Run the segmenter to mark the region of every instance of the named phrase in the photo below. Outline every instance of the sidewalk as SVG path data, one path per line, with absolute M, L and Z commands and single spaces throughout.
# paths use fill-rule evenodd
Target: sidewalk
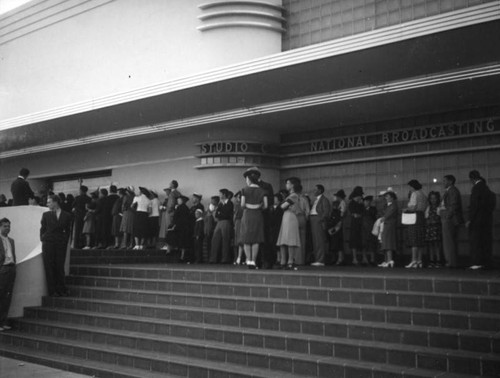
M 81 378 L 88 378 L 88 376 L 81 375 L 48 367 L 41 365 L 26 362 L 3 357 L 0 356 L 0 377 L 5 378 Z

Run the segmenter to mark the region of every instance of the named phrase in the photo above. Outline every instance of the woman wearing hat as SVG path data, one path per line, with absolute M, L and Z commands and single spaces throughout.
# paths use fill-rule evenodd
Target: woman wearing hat
M 150 203 L 151 202 L 149 198 L 150 193 L 147 189 L 143 187 L 139 187 L 139 194 L 133 199 L 132 206 L 135 210 L 134 225 L 134 231 L 135 247 L 132 249 L 140 250 L 144 249 L 145 240 L 148 235 L 148 219 Z
M 280 248 L 281 266 L 290 269 L 295 269 L 294 265 L 296 256 L 300 251 L 301 243 L 299 227 L 299 221 L 297 215 L 301 210 L 299 204 L 299 196 L 296 191 L 300 188 L 300 180 L 294 176 L 284 181 L 289 194 L 281 205 L 281 207 L 284 211 L 280 231 L 278 237 L 277 244 Z
M 259 244 L 264 243 L 264 220 L 262 211 L 267 208 L 268 204 L 266 193 L 258 184 L 260 173 L 257 169 L 248 169 L 243 175 L 246 180 L 247 186 L 241 190 L 241 208 L 243 208 L 243 214 L 241 219 L 240 232 L 240 241 L 243 245 L 244 251 L 246 255 L 248 269 L 255 269 L 259 250 Z
M 385 261 L 377 266 L 385 268 L 394 268 L 393 252 L 397 249 L 397 226 L 399 214 L 396 195 L 392 188 L 388 188 L 383 194 L 383 196 L 386 201 L 386 206 L 381 220 L 383 223 L 383 229 L 381 233 L 381 249 L 385 254 Z
M 410 190 L 410 198 L 407 207 L 404 211 L 416 213 L 416 220 L 415 224 L 407 226 L 407 241 L 409 247 L 410 245 L 412 252 L 412 260 L 405 268 L 422 268 L 422 256 L 425 245 L 425 211 L 427 207 L 427 197 L 422 190 L 422 186 L 418 180 L 412 179 L 408 183 Z
M 352 252 L 352 265 L 359 265 L 357 253 L 362 251 L 363 247 L 362 230 L 362 217 L 365 210 L 363 203 L 363 190 L 361 186 L 356 186 L 351 194 L 350 193 L 349 199 L 350 201 L 348 207 L 350 215 L 349 247 L 351 248 Z M 363 257 L 366 259 L 366 256 Z
M 187 258 L 187 251 L 191 246 L 192 239 L 190 220 L 190 212 L 188 206 L 186 205 L 189 200 L 189 198 L 181 194 L 177 199 L 177 205 L 174 210 L 172 223 L 169 232 L 171 236 L 167 238 L 167 243 L 171 246 L 175 247 L 181 250 L 180 260 L 184 262 Z

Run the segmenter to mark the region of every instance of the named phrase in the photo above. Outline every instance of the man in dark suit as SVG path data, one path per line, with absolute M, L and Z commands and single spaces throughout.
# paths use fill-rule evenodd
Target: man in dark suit
M 27 178 L 31 172 L 26 168 L 21 168 L 19 175 L 13 182 L 11 186 L 11 191 L 13 198 L 13 206 L 29 205 L 29 200 L 34 198 L 34 193 L 31 189 L 29 183 L 27 182 Z
M 469 178 L 472 184 L 472 189 L 470 199 L 470 204 L 469 221 L 466 223 L 469 229 L 470 249 L 472 264 L 469 269 L 483 269 L 489 267 L 491 262 L 492 244 L 493 209 L 491 205 L 491 201 L 492 193 L 486 184 L 485 179 L 481 177 L 477 170 L 474 170 L 469 173 Z
M 102 222 L 102 248 L 112 245 L 113 242 L 111 234 L 111 229 L 113 218 L 112 212 L 115 202 L 119 199 L 118 190 L 115 185 L 110 185 L 109 195 L 105 196 L 102 209 L 103 213 Z
M 230 193 L 228 189 L 220 189 L 220 202 L 215 212 L 215 218 L 217 222 L 213 235 L 210 254 L 210 263 L 217 263 L 219 255 L 221 256 L 221 263 L 226 264 L 232 263 L 231 248 L 231 241 L 232 223 L 234 207 L 233 202 L 229 200 Z
M 457 260 L 458 254 L 458 232 L 459 228 L 464 222 L 462 210 L 462 204 L 460 191 L 455 186 L 456 178 L 452 175 L 446 175 L 443 179 L 445 190 L 439 210 L 439 214 L 441 218 L 442 227 L 443 249 L 447 267 L 455 268 L 458 264 Z
M 262 265 L 262 269 L 272 269 L 277 260 L 276 251 L 276 246 L 272 239 L 272 227 L 271 222 L 272 220 L 271 209 L 274 202 L 274 193 L 272 185 L 264 181 L 260 178 L 261 172 L 257 167 L 252 167 L 246 171 L 256 171 L 259 176 L 258 186 L 265 191 L 265 196 L 267 199 L 268 207 L 262 210 L 264 225 L 264 242 L 260 248 L 261 252 L 258 256 L 258 261 L 255 263 L 259 266 Z M 260 264 L 261 260 L 262 264 Z
M 86 205 L 91 202 L 91 198 L 87 195 L 88 187 L 84 185 L 81 185 L 79 195 L 75 199 L 72 210 L 74 217 L 74 242 L 73 247 L 78 249 L 82 247 L 82 231 L 84 222 L 84 218 L 86 213 Z
M 311 209 L 310 216 L 311 232 L 312 236 L 314 259 L 316 260 L 310 265 L 315 266 L 325 266 L 325 256 L 328 250 L 328 243 L 327 224 L 331 211 L 331 205 L 329 200 L 324 195 L 324 186 L 318 183 L 315 187 L 314 194 L 316 197 Z
M 70 214 L 62 210 L 60 204 L 60 198 L 55 195 L 48 196 L 47 205 L 50 211 L 43 213 L 41 221 L 40 238 L 42 242 L 42 254 L 45 270 L 49 296 L 67 296 L 68 292 L 65 285 L 65 275 L 64 268 L 67 246 L 70 235 L 72 218 Z
M 7 323 L 7 318 L 11 302 L 14 283 L 16 275 L 16 265 L 15 244 L 13 239 L 8 237 L 11 223 L 7 218 L 0 219 L 0 298 L 0 332 L 11 329 L 11 328 Z

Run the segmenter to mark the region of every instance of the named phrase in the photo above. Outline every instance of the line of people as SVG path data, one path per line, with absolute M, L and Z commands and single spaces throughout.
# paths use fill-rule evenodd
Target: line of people
M 378 197 L 366 196 L 360 186 L 355 187 L 347 198 L 344 190 L 336 191 L 331 202 L 326 196 L 324 185 L 315 185 L 313 201 L 303 191 L 300 178 L 292 177 L 285 180 L 285 189 L 273 194 L 273 186 L 261 180 L 261 172 L 256 166 L 244 172 L 246 186 L 235 194 L 226 188 L 220 189 L 218 196 L 212 196 L 207 211 L 201 202 L 202 195 L 194 192 L 190 198 L 180 193 L 178 181 L 173 180 L 165 191 L 165 200 L 160 202 L 157 192 L 139 186 L 137 193 L 133 187 L 121 188 L 111 185 L 109 190 L 102 188 L 88 195 L 88 188 L 82 185 L 76 198 L 59 194 L 62 209 L 73 214 L 73 248 L 111 248 L 140 249 L 161 247 L 168 252 L 179 248 L 182 261 L 189 263 L 245 263 L 251 268 L 262 267 L 271 268 L 276 264 L 286 269 L 295 269 L 301 265 L 323 266 L 331 264 L 376 265 L 383 267 L 394 267 L 396 251 L 410 247 L 412 256 L 407 268 L 458 266 L 458 236 L 460 227 L 465 224 L 460 193 L 455 185 L 456 179 L 451 174 L 443 177 L 444 192 L 442 196 L 434 190 L 426 196 L 417 180 L 408 181 L 409 193 L 407 204 L 400 211 L 396 192 L 390 188 L 380 193 Z M 472 260 L 471 268 L 477 269 L 490 266 L 492 251 L 492 216 L 497 200 L 478 171 L 471 171 L 469 176 L 472 186 L 468 227 Z M 384 259 L 380 264 L 377 260 L 377 252 L 383 252 Z M 346 250 L 350 250 L 351 260 L 347 261 Z

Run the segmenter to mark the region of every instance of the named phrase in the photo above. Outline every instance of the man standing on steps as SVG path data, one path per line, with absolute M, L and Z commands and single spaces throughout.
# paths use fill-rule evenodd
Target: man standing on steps
M 215 218 L 217 221 L 212 239 L 209 263 L 215 263 L 219 262 L 219 255 L 220 257 L 220 262 L 224 264 L 232 263 L 231 246 L 231 240 L 232 222 L 234 210 L 234 206 L 230 198 L 229 190 L 224 188 L 225 189 L 220 189 L 220 202 L 215 212 Z
M 456 178 L 452 175 L 445 175 L 443 179 L 445 190 L 439 210 L 439 214 L 441 219 L 442 227 L 443 251 L 446 262 L 446 267 L 455 268 L 458 266 L 458 232 L 459 228 L 464 222 L 462 211 L 461 193 L 455 186 Z
M 10 306 L 16 273 L 16 260 L 14 240 L 8 237 L 11 223 L 8 218 L 2 218 L 0 221 L 0 332 L 11 329 L 11 328 L 7 323 L 7 318 Z
M 314 194 L 316 198 L 312 206 L 310 214 L 311 231 L 313 244 L 314 258 L 315 261 L 310 265 L 315 266 L 325 266 L 325 256 L 328 250 L 329 242 L 328 244 L 327 227 L 326 223 L 331 213 L 331 207 L 330 202 L 324 195 L 324 186 L 320 184 L 316 184 Z
M 262 252 L 259 255 L 257 263 L 258 266 L 262 266 L 263 269 L 272 269 L 276 261 L 276 247 L 272 241 L 271 226 L 271 209 L 274 202 L 274 194 L 272 185 L 266 182 L 261 179 L 261 173 L 258 167 L 250 167 L 247 171 L 257 171 L 259 176 L 258 186 L 264 190 L 267 199 L 268 207 L 262 210 L 264 225 L 264 242 L 260 248 Z
M 42 242 L 42 254 L 45 270 L 49 296 L 67 296 L 68 292 L 65 285 L 65 275 L 64 268 L 67 248 L 71 227 L 71 215 L 61 209 L 59 196 L 52 195 L 47 199 L 47 204 L 49 211 L 43 213 L 41 221 L 40 238 Z

